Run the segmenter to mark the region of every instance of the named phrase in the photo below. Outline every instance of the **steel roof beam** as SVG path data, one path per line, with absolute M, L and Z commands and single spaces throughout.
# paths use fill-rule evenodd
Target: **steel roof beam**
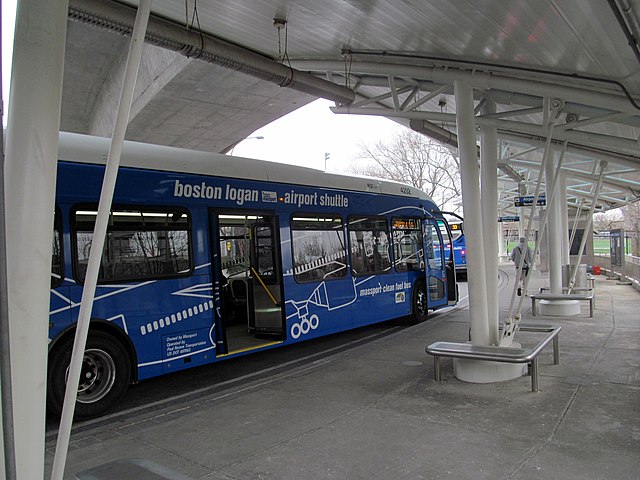
M 636 140 L 580 131 L 564 131 L 554 135 L 553 141 L 568 141 L 574 144 L 581 144 L 603 149 L 617 149 L 619 153 L 626 154 L 638 151 L 638 144 Z M 415 111 L 407 112 L 401 112 L 383 108 L 332 107 L 334 113 L 393 117 L 410 119 L 438 121 L 454 125 L 456 115 L 448 113 Z M 544 127 L 533 124 L 483 117 L 476 117 L 477 126 L 496 126 L 500 137 L 504 133 L 526 134 L 545 137 Z
M 622 93 L 618 94 L 604 92 L 601 84 L 593 83 L 599 90 L 575 85 L 575 79 L 567 79 L 566 83 L 559 80 L 563 77 L 558 77 L 558 82 L 525 79 L 506 75 L 502 72 L 483 72 L 463 66 L 451 68 L 412 66 L 398 64 L 352 61 L 350 65 L 352 71 L 361 74 L 386 75 L 393 74 L 443 84 L 451 83 L 455 80 L 466 80 L 474 89 L 489 90 L 495 89 L 531 94 L 543 97 L 561 98 L 566 101 L 614 111 L 627 112 L 633 115 L 639 115 L 639 111 Z M 323 72 L 327 70 L 344 70 L 344 63 L 337 61 L 305 60 L 292 60 L 292 65 L 301 70 Z
M 640 182 L 613 177 L 606 173 L 605 177 L 607 186 L 613 186 L 617 187 L 617 190 L 623 189 L 627 191 L 631 191 L 636 197 L 640 197 Z M 594 174 L 562 166 L 562 170 L 566 172 L 569 177 L 587 180 L 589 185 L 596 181 L 598 176 Z M 540 167 L 539 163 L 531 162 L 527 162 L 526 169 L 539 171 Z M 525 162 L 515 159 L 511 162 L 521 166 Z
M 562 111 L 564 113 L 572 113 L 582 117 L 597 117 L 611 115 L 613 116 L 607 121 L 618 124 L 633 126 L 640 126 L 640 114 L 632 115 L 627 112 L 622 113 L 608 108 L 603 108 L 566 101 Z M 493 89 L 480 94 L 475 92 L 476 99 L 486 96 L 494 100 L 498 104 L 503 105 L 514 105 L 526 107 L 542 107 L 543 97 L 517 92 Z M 404 84 L 413 85 L 419 85 L 421 89 L 427 92 L 432 92 L 446 86 L 445 92 L 450 93 L 450 84 L 440 84 L 429 81 L 414 80 L 403 78 L 403 81 L 396 81 L 396 87 L 400 86 Z M 365 75 L 361 77 L 359 86 L 364 87 L 388 88 L 388 82 L 387 77 L 371 76 Z M 444 92 L 439 91 L 438 94 Z

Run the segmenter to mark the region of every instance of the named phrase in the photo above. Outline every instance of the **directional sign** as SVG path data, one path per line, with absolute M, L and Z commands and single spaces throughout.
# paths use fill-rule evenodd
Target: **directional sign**
M 514 198 L 514 207 L 531 206 L 534 199 L 534 195 L 529 195 L 527 196 L 519 196 Z M 544 194 L 538 196 L 537 203 L 538 206 L 546 206 L 546 198 Z
M 515 222 L 520 220 L 520 217 L 518 216 L 501 216 L 499 217 L 498 218 L 498 222 Z

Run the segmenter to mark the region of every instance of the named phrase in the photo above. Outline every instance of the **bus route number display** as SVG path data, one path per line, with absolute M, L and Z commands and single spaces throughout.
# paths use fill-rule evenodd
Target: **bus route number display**
M 393 220 L 393 228 L 401 230 L 414 230 L 418 229 L 418 227 L 416 219 L 404 218 L 406 219 L 399 219 L 397 218 Z

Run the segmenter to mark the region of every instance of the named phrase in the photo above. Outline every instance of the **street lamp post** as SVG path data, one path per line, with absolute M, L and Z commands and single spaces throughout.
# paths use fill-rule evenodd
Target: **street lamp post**
M 242 139 L 234 143 L 231 147 L 231 148 L 224 152 L 223 153 L 231 155 L 233 155 L 233 154 L 235 147 L 246 140 L 254 139 L 259 140 L 263 140 L 265 136 L 251 136 Z

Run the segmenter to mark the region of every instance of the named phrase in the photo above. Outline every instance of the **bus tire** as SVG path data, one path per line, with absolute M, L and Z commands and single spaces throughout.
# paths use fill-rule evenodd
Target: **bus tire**
M 89 333 L 82 367 L 75 410 L 75 418 L 90 418 L 100 416 L 109 410 L 121 400 L 127 391 L 131 378 L 131 363 L 126 349 L 117 339 L 105 332 L 97 331 Z M 69 336 L 56 345 L 49 355 L 47 394 L 48 399 L 47 406 L 49 411 L 57 416 L 61 414 L 64 400 L 66 381 L 74 340 L 73 336 Z
M 414 286 L 412 296 L 412 311 L 409 317 L 409 325 L 415 325 L 426 320 L 428 316 L 428 300 L 425 282 L 419 280 Z

